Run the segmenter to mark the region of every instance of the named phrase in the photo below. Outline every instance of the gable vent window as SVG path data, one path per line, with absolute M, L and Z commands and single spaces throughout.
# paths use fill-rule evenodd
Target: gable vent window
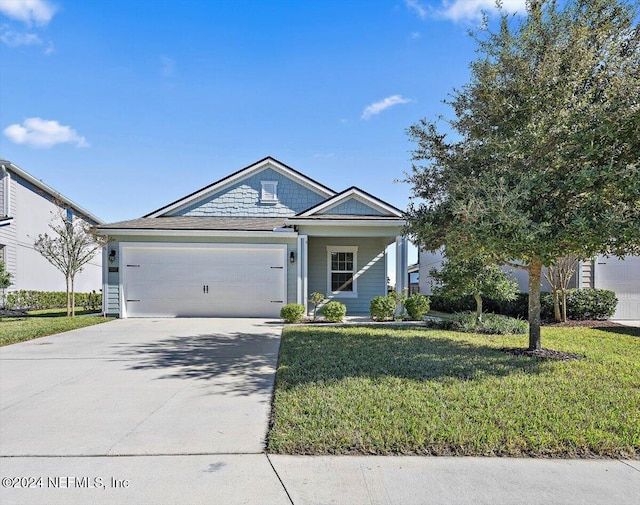
M 278 181 L 261 181 L 261 203 L 278 203 L 277 191 Z

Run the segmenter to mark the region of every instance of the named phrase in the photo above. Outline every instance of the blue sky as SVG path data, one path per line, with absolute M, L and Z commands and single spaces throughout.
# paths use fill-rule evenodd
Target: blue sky
M 481 8 L 492 10 L 493 0 L 260 1 L 140 0 L 0 0 L 0 154 L 108 222 L 136 218 L 269 155 L 338 191 L 354 184 L 404 210 L 408 204 L 409 186 L 393 182 L 409 170 L 411 148 L 404 130 L 421 118 L 449 112 L 441 102 L 452 89 L 466 83 L 475 46 L 466 31 L 478 23 Z M 508 9 L 523 10 L 525 0 L 505 0 Z

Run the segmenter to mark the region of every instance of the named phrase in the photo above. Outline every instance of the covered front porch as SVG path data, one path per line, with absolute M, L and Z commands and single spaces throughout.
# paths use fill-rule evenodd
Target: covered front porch
M 307 312 L 311 309 L 308 302 L 310 293 L 318 292 L 324 295 L 326 299 L 338 301 L 345 304 L 349 315 L 368 315 L 371 298 L 379 295 L 386 296 L 390 268 L 395 268 L 396 290 L 402 291 L 406 286 L 408 240 L 400 235 L 402 224 L 397 219 L 378 226 L 362 226 L 362 220 L 355 226 L 349 226 L 343 223 L 339 226 L 305 224 L 298 226 L 297 247 L 297 303 L 304 305 Z M 395 265 L 388 265 L 387 250 L 390 245 L 395 248 Z

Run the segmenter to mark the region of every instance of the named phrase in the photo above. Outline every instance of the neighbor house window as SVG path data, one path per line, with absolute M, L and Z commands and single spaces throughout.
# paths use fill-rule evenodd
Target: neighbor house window
M 278 199 L 277 194 L 277 189 L 278 181 L 261 181 L 261 203 L 277 203 Z
M 351 297 L 357 296 L 357 281 L 356 277 L 357 267 L 357 247 L 351 246 L 327 246 L 328 274 L 328 281 L 327 292 L 336 296 Z

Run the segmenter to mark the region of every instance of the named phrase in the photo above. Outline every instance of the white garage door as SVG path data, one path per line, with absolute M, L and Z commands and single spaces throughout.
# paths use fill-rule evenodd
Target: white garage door
M 278 317 L 280 309 L 286 302 L 286 245 L 224 244 L 161 244 L 123 244 L 121 269 L 126 317 Z
M 615 292 L 618 299 L 618 304 L 614 319 L 640 320 L 640 257 L 634 256 L 630 256 L 622 260 L 615 258 L 598 257 L 595 265 L 594 278 L 594 284 L 596 288 L 611 290 Z

